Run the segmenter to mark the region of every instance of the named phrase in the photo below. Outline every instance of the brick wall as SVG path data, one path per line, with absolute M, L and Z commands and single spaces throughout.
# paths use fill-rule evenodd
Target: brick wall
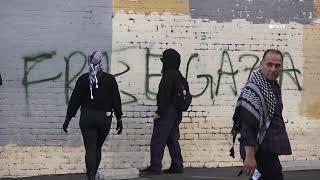
M 122 135 L 115 135 L 114 124 L 103 148 L 102 168 L 127 168 L 132 167 L 141 168 L 148 165 L 150 136 L 152 132 L 152 115 L 156 107 L 155 97 L 160 79 L 161 64 L 159 58 L 165 48 L 176 48 L 182 56 L 181 72 L 187 76 L 194 99 L 188 112 L 184 113 L 181 129 L 181 146 L 186 167 L 221 167 L 242 165 L 238 155 L 234 160 L 228 154 L 231 143 L 230 129 L 232 125 L 231 119 L 237 97 L 251 70 L 256 68 L 255 62 L 261 59 L 264 50 L 270 48 L 279 48 L 285 55 L 284 62 L 286 71 L 281 78 L 284 104 L 284 115 L 294 155 L 281 157 L 282 161 L 288 161 L 292 164 L 301 160 L 319 160 L 320 156 L 319 135 L 318 131 L 320 124 L 318 110 L 312 108 L 308 102 L 318 103 L 316 90 L 319 84 L 317 59 L 320 55 L 315 47 L 318 43 L 319 26 L 315 25 L 304 25 L 291 20 L 283 24 L 273 23 L 252 23 L 248 20 L 226 17 L 221 19 L 225 22 L 217 22 L 215 18 L 201 19 L 193 14 L 189 17 L 188 12 L 194 8 L 199 12 L 199 8 L 191 2 L 189 11 L 189 2 L 184 0 L 170 6 L 159 3 L 154 9 L 151 1 L 144 1 L 128 6 L 125 1 L 114 1 L 114 15 L 111 1 L 72 1 L 68 3 L 58 2 L 29 4 L 16 1 L 1 1 L 0 23 L 7 25 L 1 29 L 0 70 L 4 82 L 0 89 L 0 177 L 9 176 L 28 176 L 46 174 L 80 173 L 85 171 L 84 158 L 84 150 L 78 124 L 78 116 L 72 120 L 68 136 L 60 130 L 66 110 L 66 102 L 71 92 L 77 73 L 84 73 L 88 67 L 83 68 L 86 55 L 90 50 L 103 49 L 108 55 L 104 62 L 105 69 L 115 75 L 121 92 L 124 114 L 124 130 Z M 170 160 L 166 151 L 164 166 L 168 167 Z M 161 14 L 153 11 L 166 12 Z M 31 65 L 38 60 L 34 67 Z

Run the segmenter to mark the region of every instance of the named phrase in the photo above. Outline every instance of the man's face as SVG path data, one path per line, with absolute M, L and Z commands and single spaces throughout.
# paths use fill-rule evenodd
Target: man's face
M 275 80 L 279 77 L 280 73 L 281 73 L 283 60 L 282 60 L 280 55 L 270 52 L 266 54 L 265 58 L 261 61 L 260 66 L 261 71 L 266 78 L 270 80 Z

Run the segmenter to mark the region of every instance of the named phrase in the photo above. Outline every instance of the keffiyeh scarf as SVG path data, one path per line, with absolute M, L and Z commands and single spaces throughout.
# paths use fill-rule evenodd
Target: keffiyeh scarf
M 234 145 L 236 135 L 240 130 L 240 121 L 238 111 L 238 107 L 242 106 L 244 108 L 254 115 L 259 123 L 258 133 L 257 138 L 258 143 L 261 144 L 266 134 L 266 130 L 267 130 L 270 124 L 270 120 L 273 118 L 275 110 L 276 100 L 275 94 L 272 92 L 271 82 L 264 77 L 260 70 L 253 72 L 251 77 L 245 85 L 241 92 L 241 93 L 237 101 L 235 112 L 233 116 L 233 126 L 232 130 L 233 140 Z M 234 151 L 233 146 L 230 151 L 230 155 L 234 157 Z
M 93 99 L 93 95 L 92 91 L 94 84 L 96 89 L 97 87 L 98 89 L 98 83 L 97 74 L 102 68 L 101 59 L 102 61 L 102 56 L 103 56 L 101 52 L 99 51 L 93 51 L 88 57 L 89 73 L 90 87 L 90 91 L 91 99 Z

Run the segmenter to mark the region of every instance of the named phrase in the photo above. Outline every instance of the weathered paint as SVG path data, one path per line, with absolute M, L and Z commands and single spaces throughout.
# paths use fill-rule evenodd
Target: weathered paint
M 314 119 L 319 120 L 320 118 L 320 93 L 319 95 L 320 89 L 320 50 L 319 52 L 320 46 L 320 25 L 304 25 L 304 36 L 303 51 L 305 58 L 304 69 L 304 73 L 303 77 L 304 81 L 303 85 L 304 87 L 302 100 L 301 109 L 303 115 L 310 119 Z
M 314 6 L 315 12 L 318 18 L 320 18 L 319 15 L 320 17 L 320 0 L 314 0 Z
M 0 88 L 0 144 L 6 144 L 33 145 L 40 144 L 44 145 L 54 141 L 56 145 L 60 140 L 65 138 L 76 139 L 73 144 L 79 145 L 80 137 L 71 136 L 69 137 L 61 135 L 61 121 L 63 121 L 66 112 L 66 98 L 64 98 L 64 91 L 69 90 L 66 94 L 70 92 L 75 83 L 73 77 L 85 66 L 83 73 L 88 71 L 86 64 L 86 57 L 89 52 L 95 50 L 100 50 L 111 53 L 112 47 L 112 0 L 95 1 L 87 0 L 71 0 L 67 3 L 63 0 L 50 1 L 36 0 L 1 0 L 0 5 L 0 22 L 1 26 L 0 41 L 0 69 L 3 81 L 3 85 Z M 42 137 L 42 139 L 37 139 L 37 137 Z
M 152 116 L 157 104 L 154 100 L 160 78 L 161 65 L 159 58 L 162 51 L 169 47 L 176 48 L 182 55 L 181 72 L 188 77 L 192 93 L 195 97 L 189 111 L 184 113 L 181 129 L 181 145 L 185 167 L 218 167 L 243 165 L 239 158 L 231 159 L 228 155 L 231 140 L 230 131 L 232 114 L 237 94 L 266 48 L 278 48 L 285 53 L 285 71 L 282 82 L 284 106 L 283 113 L 293 149 L 293 155 L 280 157 L 294 165 L 298 160 L 319 160 L 319 129 L 320 121 L 312 121 L 308 119 L 319 119 L 314 108 L 319 106 L 317 101 L 311 98 L 319 98 L 314 90 L 318 90 L 318 70 L 317 66 L 319 30 L 318 26 L 311 26 L 307 31 L 300 23 L 291 22 L 284 24 L 254 24 L 249 19 L 245 20 L 232 19 L 227 15 L 221 18 L 221 23 L 205 19 L 194 18 L 179 12 L 177 8 L 170 11 L 163 7 L 160 11 L 156 0 L 150 1 L 147 7 L 138 6 L 143 14 L 128 9 L 117 14 L 121 8 L 117 9 L 111 22 L 111 2 L 76 0 L 66 3 L 61 0 L 53 2 L 23 3 L 19 1 L 3 0 L 0 9 L 0 22 L 6 25 L 2 29 L 0 51 L 0 68 L 4 83 L 0 88 L 0 145 L 0 176 L 21 176 L 45 174 L 75 173 L 84 172 L 84 151 L 77 118 L 72 119 L 68 135 L 62 132 L 61 127 L 66 110 L 65 91 L 73 87 L 75 78 L 85 61 L 85 55 L 91 49 L 102 48 L 109 53 L 112 45 L 112 65 L 111 72 L 116 75 L 124 105 L 124 128 L 123 135 L 115 135 L 114 124 L 103 148 L 102 168 L 112 168 L 145 167 L 149 162 L 149 146 L 152 129 Z M 24 67 L 25 60 L 38 60 L 42 58 L 42 62 Z M 26 104 L 24 85 L 34 82 L 28 85 L 30 101 Z M 167 5 L 180 7 L 184 1 L 168 1 Z M 170 166 L 170 157 L 166 154 L 164 160 L 164 167 Z M 146 3 L 147 1 L 132 0 L 124 3 Z M 198 0 L 199 4 L 204 3 L 208 6 L 207 2 Z M 315 102 L 310 109 L 308 102 Z M 307 108 L 306 114 L 298 113 Z M 233 2 L 225 0 L 225 6 Z M 40 81 L 52 77 L 49 81 Z M 305 91 L 309 93 L 314 95 L 309 97 Z M 159 11 L 160 16 L 152 11 Z M 111 40 L 111 29 L 114 33 Z
M 155 12 L 160 13 L 168 12 L 174 14 L 181 14 L 188 15 L 189 13 L 189 0 L 113 0 L 113 4 L 114 12 L 116 13 L 120 11 L 138 13 L 143 13 L 147 14 Z
M 205 18 L 213 20 L 220 22 L 229 22 L 235 19 L 245 19 L 253 23 L 269 23 L 273 21 L 282 23 L 297 22 L 301 23 L 306 24 L 310 22 L 313 15 L 313 1 L 311 0 L 246 0 L 190 0 L 190 9 L 192 18 Z

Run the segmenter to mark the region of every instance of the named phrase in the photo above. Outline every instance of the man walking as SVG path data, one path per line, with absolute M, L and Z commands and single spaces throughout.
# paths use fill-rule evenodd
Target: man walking
M 256 180 L 260 173 L 260 179 L 267 180 L 283 180 L 282 168 L 278 156 L 281 155 L 288 155 L 292 154 L 290 144 L 282 114 L 283 107 L 280 87 L 277 80 L 282 70 L 283 61 L 283 57 L 280 51 L 272 49 L 268 49 L 264 54 L 258 71 L 254 72 L 244 87 L 237 101 L 235 112 L 233 117 L 234 123 L 232 131 L 235 140 L 235 136 L 239 131 L 241 135 L 240 142 L 240 154 L 242 159 L 244 159 L 243 167 L 242 171 L 249 176 L 252 176 L 256 171 L 254 179 Z
M 181 62 L 180 55 L 176 50 L 172 49 L 168 49 L 163 52 L 163 56 L 161 60 L 163 64 L 162 71 L 162 78 L 160 82 L 157 97 L 157 109 L 154 115 L 154 123 L 152 136 L 151 141 L 151 159 L 149 167 L 141 171 L 141 174 L 150 174 L 157 175 L 161 173 L 162 163 L 164 152 L 165 147 L 167 144 L 171 159 L 171 164 L 170 168 L 164 171 L 164 173 L 183 173 L 183 158 L 182 158 L 180 146 L 178 141 L 180 137 L 179 126 L 182 119 L 182 111 L 177 109 L 174 105 L 174 97 L 177 90 L 177 85 L 183 77 L 179 70 L 180 62 Z

